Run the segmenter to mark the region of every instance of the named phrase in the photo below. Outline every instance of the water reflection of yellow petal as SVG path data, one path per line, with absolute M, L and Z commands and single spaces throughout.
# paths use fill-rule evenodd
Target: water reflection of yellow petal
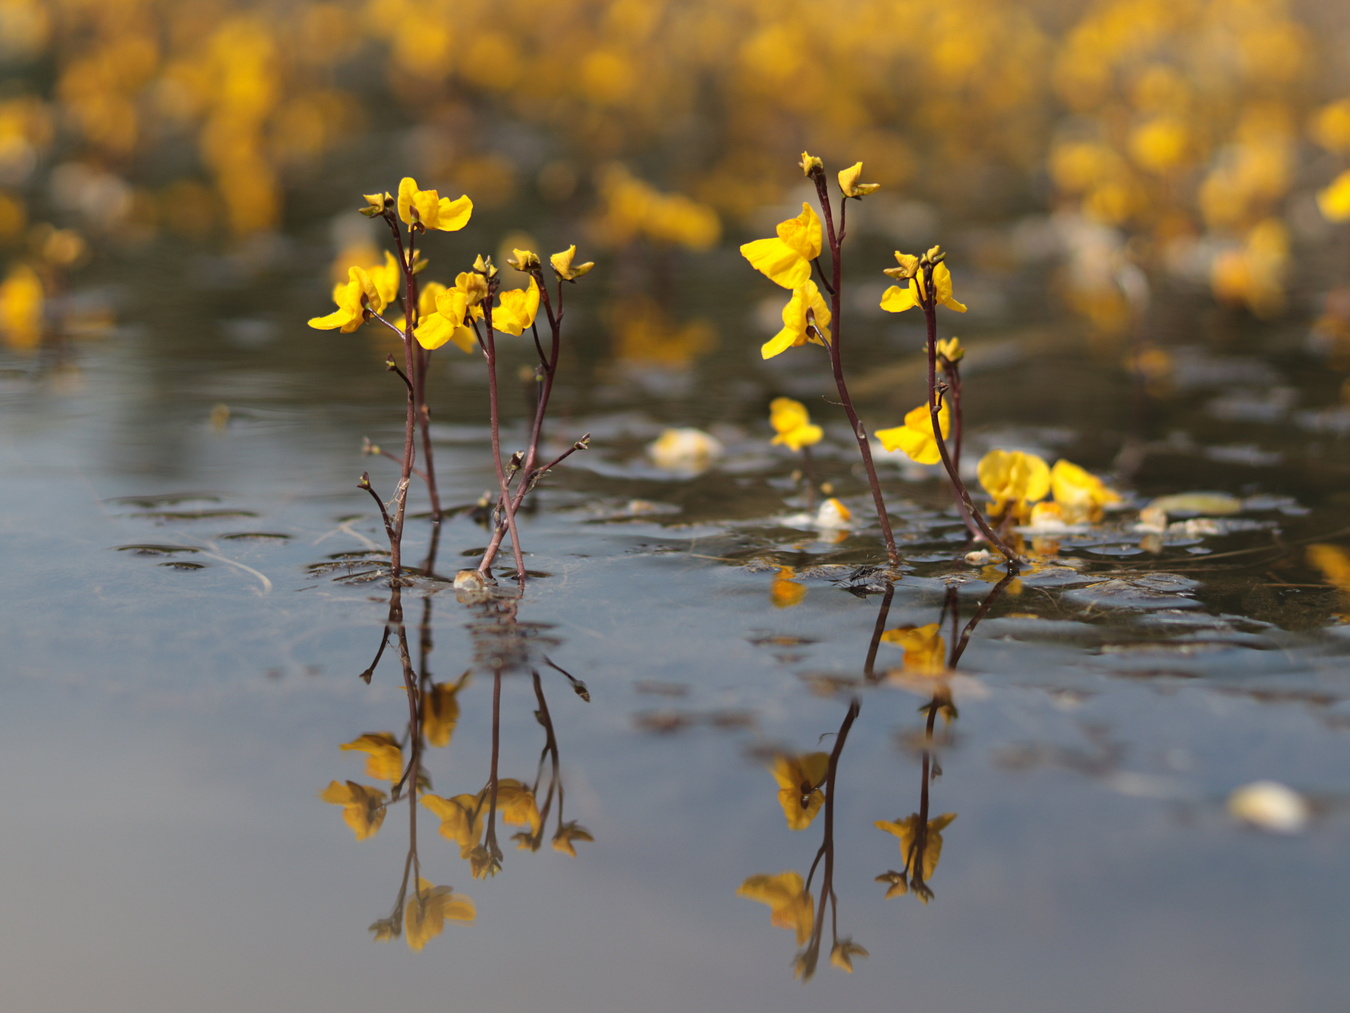
M 777 754 L 770 769 L 780 788 L 778 798 L 790 829 L 803 830 L 809 826 L 823 805 L 824 795 L 819 789 L 825 778 L 829 760 L 828 755 L 822 752 L 796 756 L 784 754 Z
M 419 878 L 417 894 L 408 900 L 405 911 L 405 927 L 408 946 L 412 951 L 420 951 L 427 941 L 441 934 L 445 920 L 473 921 L 476 917 L 476 910 L 472 900 L 465 896 L 454 894 L 450 887 L 433 885 L 430 881 Z
M 804 890 L 804 882 L 800 874 L 794 871 L 785 871 L 775 875 L 761 874 L 748 877 L 737 891 L 738 895 L 769 905 L 771 909 L 771 921 L 775 926 L 795 932 L 797 944 L 802 945 L 810 938 L 814 923 L 814 905 L 811 895 Z

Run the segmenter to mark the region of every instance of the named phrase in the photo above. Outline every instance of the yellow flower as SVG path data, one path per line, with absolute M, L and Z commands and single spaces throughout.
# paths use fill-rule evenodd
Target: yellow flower
M 771 603 L 777 608 L 787 608 L 796 606 L 803 600 L 808 590 L 806 586 L 794 581 L 795 571 L 792 567 L 781 567 L 773 580 L 770 593 Z
M 917 263 L 911 267 L 909 261 L 916 259 L 896 252 L 895 256 L 901 267 L 883 272 L 900 278 L 909 277 L 909 287 L 890 286 L 884 293 L 880 304 L 882 309 L 897 314 L 915 306 L 921 306 L 920 297 L 923 292 L 923 272 L 917 270 Z M 967 312 L 967 307 L 954 299 L 951 274 L 945 263 L 938 263 L 933 270 L 933 281 L 937 303 L 959 312 Z M 903 273 L 912 269 L 917 272 L 909 275 Z
M 958 337 L 936 341 L 936 352 L 938 357 L 954 364 L 962 360 L 965 353 Z
M 902 450 L 913 460 L 921 464 L 934 464 L 941 460 L 941 454 L 933 433 L 931 411 L 927 405 L 922 405 L 907 413 L 902 426 L 876 431 L 875 435 L 887 451 Z M 945 441 L 950 431 L 950 406 L 945 398 L 939 411 L 939 427 Z
M 770 405 L 770 422 L 777 435 L 771 440 L 774 445 L 782 444 L 795 452 L 806 446 L 817 444 L 823 436 L 823 430 L 818 426 L 811 423 L 808 411 L 802 403 L 786 397 L 780 397 L 773 400 Z
M 1060 507 L 1059 516 L 1066 524 L 1100 520 L 1105 506 L 1120 502 L 1120 495 L 1106 486 L 1101 479 L 1082 468 L 1064 459 L 1059 459 L 1050 471 L 1050 485 L 1055 503 Z
M 1344 98 L 1321 108 L 1314 116 L 1311 126 L 1311 132 L 1314 139 L 1318 144 L 1329 151 L 1340 153 L 1350 152 L 1350 98 Z
M 364 194 L 364 198 L 367 202 L 367 206 L 360 209 L 360 213 L 368 217 L 374 217 L 382 215 L 387 207 L 389 207 L 393 200 L 392 196 L 387 191 L 382 193 Z
M 369 274 L 362 268 L 353 266 L 349 269 L 347 282 L 336 285 L 333 291 L 333 298 L 338 308 L 327 316 L 312 318 L 307 322 L 309 326 L 318 329 L 339 329 L 343 333 L 353 332 L 365 322 L 367 311 L 378 313 L 384 309 L 385 304 Z
M 400 264 L 387 249 L 384 253 L 384 263 L 366 269 L 367 275 L 370 279 L 382 304 L 389 305 L 396 301 L 403 282 L 403 275 Z
M 813 156 L 803 151 L 799 165 L 802 169 L 805 176 L 810 177 L 814 171 L 823 171 L 823 162 L 819 157 Z
M 564 280 L 572 282 L 589 272 L 594 266 L 594 262 L 587 262 L 580 264 L 573 264 L 576 252 L 576 246 L 572 245 L 567 250 L 554 254 L 550 258 L 550 263 L 556 273 Z
M 537 254 L 531 251 L 512 248 L 513 257 L 507 259 L 508 265 L 521 272 L 527 272 L 541 264 L 540 259 Z
M 794 289 L 792 296 L 782 312 L 783 328 L 772 338 L 761 346 L 761 354 L 764 359 L 773 357 L 790 348 L 801 346 L 809 341 L 818 344 L 823 344 L 830 340 L 829 324 L 831 320 L 831 313 L 814 282 L 807 280 L 802 286 Z
M 857 179 L 861 176 L 862 162 L 857 162 L 852 166 L 839 172 L 838 177 L 840 188 L 845 198 L 859 198 L 872 193 L 880 188 L 880 184 L 872 183 L 859 183 Z
M 919 256 L 903 254 L 898 251 L 894 251 L 894 255 L 897 261 L 897 267 L 884 269 L 883 273 L 898 280 L 906 280 L 913 279 L 919 271 L 920 261 Z
M 1343 172 L 1325 189 L 1318 192 L 1317 201 L 1323 215 L 1330 221 L 1339 222 L 1350 220 L 1350 170 Z
M 339 747 L 345 751 L 353 750 L 365 752 L 369 754 L 366 766 L 366 775 L 376 779 L 394 782 L 402 776 L 403 764 L 401 748 L 391 733 L 367 733 L 350 743 L 343 744 Z
M 993 501 L 993 513 L 1000 514 L 1009 508 L 1019 517 L 1027 514 L 1031 503 L 1044 498 L 1050 490 L 1050 469 L 1040 457 L 1019 451 L 994 450 L 985 455 L 978 464 L 977 471 L 980 482 Z
M 947 671 L 945 639 L 940 635 L 940 624 L 934 623 L 919 627 L 902 627 L 882 633 L 881 641 L 899 646 L 903 650 L 902 665 L 904 672 L 922 676 L 939 675 Z
M 441 934 L 445 920 L 475 921 L 476 909 L 471 899 L 466 896 L 454 894 L 451 887 L 434 885 L 429 881 L 419 877 L 416 895 L 407 901 L 405 912 L 406 941 L 410 949 L 416 952 L 421 951 L 427 941 Z
M 796 756 L 777 754 L 770 769 L 780 788 L 778 798 L 790 829 L 801 830 L 809 826 L 823 805 L 824 797 L 820 789 L 826 777 L 829 757 L 826 753 L 818 752 Z
M 344 806 L 343 818 L 353 831 L 357 840 L 366 840 L 379 830 L 385 815 L 385 794 L 378 789 L 349 781 L 344 782 L 333 781 L 319 796 L 322 801 Z
M 492 322 L 494 329 L 499 332 L 511 335 L 519 335 L 534 322 L 540 303 L 540 290 L 532 276 L 527 290 L 516 289 L 503 291 L 499 293 L 497 306 L 493 309 Z
M 809 204 L 803 203 L 802 214 L 777 225 L 777 238 L 761 239 L 742 245 L 740 251 L 753 267 L 782 287 L 795 290 L 801 288 L 811 277 L 812 263 L 821 253 L 822 233 L 820 220 Z
M 441 198 L 437 190 L 420 190 L 412 177 L 406 177 L 400 181 L 397 201 L 398 215 L 405 225 L 444 231 L 456 231 L 462 229 L 469 221 L 473 208 L 471 200 L 465 195 L 453 201 L 449 198 Z
M 460 285 L 460 280 L 482 276 L 463 273 L 457 277 L 456 287 L 447 289 L 437 285 L 434 295 L 435 312 L 424 313 L 413 335 L 421 346 L 432 351 L 450 341 L 467 353 L 477 348 L 477 337 L 473 329 L 466 324 L 466 319 L 482 317 L 481 311 L 471 305 L 473 290 Z M 419 294 L 419 305 L 423 301 Z
M 22 350 L 29 350 L 37 347 L 41 341 L 44 316 L 44 289 L 37 272 L 27 265 L 20 264 L 12 268 L 0 287 L 0 334 L 11 347 Z
M 803 945 L 810 938 L 814 924 L 814 904 L 811 895 L 804 890 L 804 882 L 800 874 L 794 871 L 787 871 L 774 875 L 761 874 L 748 877 L 737 890 L 737 894 L 771 906 L 771 924 L 795 932 L 797 945 Z
M 477 845 L 483 829 L 484 815 L 481 796 L 462 794 L 448 799 L 432 794 L 426 794 L 421 797 L 422 804 L 441 818 L 440 834 L 444 837 L 457 842 L 460 846 L 461 858 L 470 858 L 472 851 Z
M 574 841 L 594 842 L 594 839 L 590 832 L 573 821 L 563 824 L 557 831 L 552 839 L 552 847 L 556 851 L 576 857 Z

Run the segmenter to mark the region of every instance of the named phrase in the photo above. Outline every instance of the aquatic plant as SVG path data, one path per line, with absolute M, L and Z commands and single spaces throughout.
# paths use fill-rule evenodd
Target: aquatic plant
M 510 533 L 518 580 L 523 584 L 526 568 L 514 517 L 524 499 L 546 473 L 572 453 L 588 446 L 589 433 L 548 463 L 539 464 L 538 455 L 561 348 L 564 283 L 571 284 L 591 270 L 593 263 L 575 263 L 575 245 L 549 258 L 557 289 L 551 298 L 538 254 L 516 249 L 509 265 L 530 277 L 528 288 L 502 290 L 499 270 L 488 257 L 478 255 L 469 271 L 459 273 L 451 287 L 438 282 L 420 283 L 419 276 L 428 264 L 417 249 L 418 237 L 430 231 L 456 232 L 469 223 L 474 206 L 467 195 L 453 200 L 433 189 L 421 190 L 411 176 L 400 181 L 397 199 L 387 191 L 367 194 L 361 214 L 387 223 L 398 255 L 387 252 L 383 263 L 369 267 L 349 266 L 346 279 L 333 289 L 334 312 L 308 320 L 310 327 L 351 333 L 373 319 L 397 335 L 403 352 L 402 367 L 391 354 L 385 366 L 402 380 L 407 392 L 400 478 L 389 508 L 364 472 L 358 485 L 375 499 L 390 543 L 392 585 L 402 582 L 402 541 L 409 484 L 414 472 L 424 479 L 430 497 L 432 525 L 439 526 L 442 516 L 430 433 L 431 411 L 425 393 L 431 352 L 451 342 L 467 354 L 479 349 L 486 360 L 491 447 L 499 492 L 492 512 L 494 532 L 477 569 L 484 579 L 491 579 L 490 568 L 505 536 Z M 537 353 L 535 413 L 527 447 L 513 454 L 508 465 L 502 461 L 497 334 L 519 336 L 529 331 Z M 546 352 L 536 322 L 542 306 L 551 333 Z M 421 434 L 423 467 L 416 470 L 416 435 Z M 386 319 L 383 311 L 398 304 L 404 311 L 400 318 Z M 367 441 L 366 452 L 393 457 Z

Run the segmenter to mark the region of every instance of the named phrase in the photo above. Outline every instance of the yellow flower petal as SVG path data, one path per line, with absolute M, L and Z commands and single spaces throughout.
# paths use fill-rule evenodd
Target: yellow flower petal
M 918 464 L 933 464 L 941 461 L 941 453 L 935 440 L 932 428 L 932 415 L 928 405 L 922 405 L 906 413 L 904 425 L 876 431 L 875 435 L 887 451 L 902 450 Z M 939 427 L 945 441 L 950 431 L 950 404 L 944 399 L 939 412 Z

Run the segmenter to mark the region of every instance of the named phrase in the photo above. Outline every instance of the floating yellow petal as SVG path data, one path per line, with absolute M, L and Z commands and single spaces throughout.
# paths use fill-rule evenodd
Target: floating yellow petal
M 1120 495 L 1106 486 L 1101 479 L 1082 468 L 1064 459 L 1059 459 L 1050 471 L 1050 481 L 1053 498 L 1060 508 L 1059 516 L 1066 524 L 1100 520 L 1105 506 L 1120 502 Z
M 977 473 L 981 484 L 994 502 L 994 512 L 999 513 L 1010 506 L 1020 512 L 1022 507 L 1044 498 L 1050 490 L 1050 469 L 1043 459 L 1035 455 L 1019 451 L 994 450 L 985 455 L 978 464 Z

